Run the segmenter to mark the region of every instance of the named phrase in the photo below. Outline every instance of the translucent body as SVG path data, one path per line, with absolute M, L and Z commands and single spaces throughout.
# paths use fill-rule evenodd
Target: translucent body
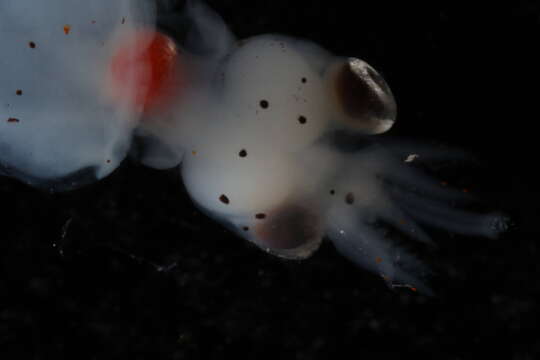
M 77 180 L 63 186 L 77 185 L 78 181 L 86 182 L 94 178 L 100 179 L 116 168 L 129 148 L 131 134 L 141 110 L 132 104 L 136 92 L 129 84 L 141 81 L 137 78 L 145 76 L 144 70 L 134 71 L 126 77 L 124 87 L 125 96 L 120 99 L 112 97 L 109 81 L 110 60 L 118 41 L 131 32 L 153 23 L 153 11 L 149 2 L 136 0 L 107 1 L 61 0 L 42 1 L 22 0 L 5 0 L 0 3 L 0 42 L 3 48 L 0 63 L 0 171 L 35 185 L 45 184 L 55 186 L 74 175 Z
M 152 9 L 146 1 L 127 0 L 115 1 L 52 0 L 44 4 L 29 0 L 6 0 L 0 4 L 0 41 L 7 50 L 0 61 L 0 171 L 35 185 L 58 184 L 75 175 L 83 175 L 83 182 L 107 175 L 123 160 L 135 131 L 144 144 L 137 152 L 142 163 L 159 169 L 180 165 L 182 179 L 193 201 L 210 216 L 269 253 L 288 259 L 302 259 L 310 256 L 327 236 L 345 256 L 389 281 L 422 286 L 423 266 L 412 256 L 385 237 L 385 226 L 399 230 L 409 239 L 430 243 L 429 237 L 416 222 L 465 234 L 495 236 L 502 228 L 502 218 L 496 215 L 477 215 L 454 209 L 447 204 L 459 195 L 445 191 L 410 165 L 416 157 L 407 152 L 390 152 L 371 138 L 390 129 L 396 120 L 396 104 L 390 88 L 376 70 L 360 59 L 335 56 L 313 43 L 278 35 L 265 35 L 237 41 L 217 15 L 197 1 L 188 1 L 185 19 L 191 24 L 183 45 L 183 66 L 190 76 L 179 97 L 158 112 L 142 112 L 147 103 L 139 85 L 156 77 L 145 68 L 122 72 L 121 81 L 109 73 L 116 51 L 131 33 L 152 28 Z M 129 45 L 134 58 L 150 44 L 142 41 L 140 47 Z M 131 56 L 123 54 L 120 62 L 113 61 L 120 70 Z
M 188 12 L 194 25 L 192 29 L 207 49 L 215 49 L 204 56 L 194 56 L 194 68 L 202 74 L 195 78 L 192 90 L 165 118 L 153 118 L 143 133 L 152 137 L 142 158 L 146 164 L 160 168 L 181 163 L 182 178 L 193 201 L 211 216 L 266 251 L 284 258 L 299 259 L 310 256 L 318 247 L 324 237 L 328 237 L 342 253 L 360 265 L 379 274 L 391 284 L 397 282 L 422 287 L 423 266 L 412 256 L 386 239 L 381 223 L 399 230 L 409 238 L 429 243 L 429 237 L 415 221 L 466 234 L 495 236 L 500 229 L 497 224 L 501 218 L 495 215 L 475 215 L 451 208 L 447 202 L 456 195 L 441 189 L 406 162 L 408 153 L 396 156 L 367 137 L 388 131 L 396 119 L 396 104 L 388 85 L 374 69 L 360 59 L 336 57 L 312 43 L 276 35 L 257 36 L 237 43 L 230 41 L 232 35 L 223 35 L 225 26 L 217 16 L 197 2 L 191 2 Z

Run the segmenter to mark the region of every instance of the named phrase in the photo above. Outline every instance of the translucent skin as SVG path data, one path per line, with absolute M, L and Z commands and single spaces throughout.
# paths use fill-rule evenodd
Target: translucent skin
M 335 56 L 311 42 L 275 35 L 259 36 L 237 42 L 219 17 L 199 2 L 189 0 L 185 17 L 192 23 L 181 53 L 171 39 L 154 31 L 138 6 L 146 2 L 133 0 L 50 0 L 46 5 L 30 0 L 0 3 L 0 38 L 9 51 L 0 60 L 0 70 L 6 81 L 0 83 L 0 98 L 13 105 L 0 111 L 0 171 L 29 183 L 56 189 L 67 181 L 68 188 L 108 175 L 125 157 L 135 130 L 145 144 L 138 152 L 144 164 L 161 169 L 180 165 L 181 176 L 193 201 L 207 214 L 267 252 L 286 259 L 303 259 L 313 254 L 326 236 L 338 250 L 357 264 L 382 276 L 391 285 L 398 283 L 430 292 L 421 279 L 428 272 L 420 262 L 385 236 L 384 226 L 399 230 L 408 239 L 430 244 L 429 236 L 418 223 L 464 234 L 494 237 L 505 227 L 500 215 L 477 215 L 452 207 L 449 202 L 462 197 L 457 192 L 447 191 L 409 164 L 416 158 L 400 144 L 386 149 L 373 136 L 390 130 L 397 117 L 396 102 L 387 83 L 374 68 L 360 59 Z M 22 16 L 29 3 L 41 8 L 31 17 Z M 422 158 L 429 158 L 433 149 L 423 149 Z M 189 69 L 189 80 L 184 74 Z
M 310 42 L 276 35 L 258 36 L 235 43 L 218 16 L 198 2 L 189 2 L 187 13 L 199 43 L 212 50 L 194 61 L 196 69 L 193 86 L 166 117 L 154 117 L 145 130 L 153 139 L 142 152 L 145 164 L 159 168 L 177 165 L 182 159 L 181 172 L 186 188 L 194 201 L 204 212 L 267 252 L 288 259 L 307 258 L 318 248 L 324 237 L 329 238 L 340 252 L 359 265 L 378 274 L 390 284 L 430 291 L 422 280 L 429 271 L 413 256 L 386 237 L 384 226 L 399 230 L 407 239 L 430 244 L 429 236 L 418 223 L 434 226 L 459 233 L 493 237 L 503 229 L 500 215 L 479 215 L 453 208 L 448 204 L 453 200 L 462 198 L 462 194 L 442 188 L 411 165 L 409 149 L 397 143 L 388 149 L 378 144 L 373 136 L 388 131 L 396 120 L 396 104 L 387 82 L 370 65 L 359 59 L 338 57 Z M 422 157 L 429 158 L 433 150 L 423 147 Z
M 69 189 L 102 178 L 114 170 L 124 158 L 130 146 L 132 132 L 141 116 L 141 110 L 133 102 L 138 89 L 133 86 L 141 82 L 142 71 L 125 70 L 122 100 L 112 99 L 109 85 L 109 62 L 125 35 L 154 25 L 153 6 L 145 0 L 92 1 L 78 0 L 54 0 L 48 1 L 18 0 L 0 2 L 0 41 L 4 49 L 0 61 L 0 100 L 5 106 L 0 107 L 0 173 L 15 177 L 25 182 L 52 190 Z

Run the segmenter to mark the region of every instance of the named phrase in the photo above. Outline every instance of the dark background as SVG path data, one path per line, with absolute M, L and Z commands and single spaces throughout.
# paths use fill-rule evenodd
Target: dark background
M 540 313 L 540 272 L 538 243 L 540 210 L 537 168 L 538 78 L 540 23 L 540 8 L 534 1 L 478 8 L 438 2 L 428 6 L 362 1 L 260 1 L 218 0 L 209 2 L 225 18 L 239 38 L 273 31 L 311 39 L 338 54 L 361 57 L 382 72 L 395 94 L 399 109 L 399 121 L 391 134 L 432 144 L 451 144 L 468 151 L 475 159 L 472 165 L 455 163 L 449 168 L 438 168 L 439 176 L 457 188 L 466 188 L 483 200 L 486 208 L 504 211 L 512 217 L 512 228 L 498 240 L 469 238 L 432 231 L 438 250 L 418 249 L 418 254 L 437 273 L 431 284 L 437 296 L 429 298 L 406 289 L 390 290 L 379 277 L 352 265 L 327 243 L 311 258 L 303 262 L 285 261 L 266 254 L 230 233 L 195 209 L 187 197 L 176 171 L 154 171 L 127 161 L 107 179 L 77 191 L 51 195 L 6 178 L 0 180 L 0 359 L 103 359 L 125 357 L 133 359 L 220 359 L 237 357 L 279 359 L 322 359 L 334 356 L 370 359 L 374 358 L 463 359 L 494 358 L 523 360 L 540 358 L 540 335 L 536 329 Z

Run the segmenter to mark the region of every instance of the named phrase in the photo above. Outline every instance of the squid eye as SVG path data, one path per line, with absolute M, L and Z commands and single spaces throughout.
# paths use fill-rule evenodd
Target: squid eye
M 321 220 L 318 214 L 314 211 L 306 207 L 296 204 L 288 204 L 274 210 L 267 215 L 255 228 L 256 243 L 268 251 L 278 256 L 286 258 L 305 258 L 312 254 L 319 246 L 322 240 L 322 229 Z
M 369 134 L 379 134 L 388 131 L 394 124 L 397 113 L 397 107 L 391 90 L 380 74 L 367 63 L 357 58 L 348 58 L 339 60 L 332 64 L 326 74 L 326 78 L 338 111 L 338 120 L 350 128 Z

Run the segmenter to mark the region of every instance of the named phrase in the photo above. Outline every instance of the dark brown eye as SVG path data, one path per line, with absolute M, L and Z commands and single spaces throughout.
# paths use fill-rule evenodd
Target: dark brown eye
M 395 120 L 397 111 L 395 101 L 391 91 L 384 79 L 369 65 L 361 60 L 353 58 L 349 58 L 338 63 L 332 66 L 328 76 L 335 91 L 337 102 L 345 115 L 344 120 L 348 126 L 352 127 L 364 132 L 372 134 L 381 133 L 386 131 L 391 128 Z
M 266 221 L 258 225 L 255 230 L 260 242 L 265 246 L 276 251 L 283 250 L 290 250 L 302 247 L 319 241 L 321 237 L 320 220 L 316 213 L 305 207 L 292 204 L 288 204 L 277 209 L 268 214 Z

